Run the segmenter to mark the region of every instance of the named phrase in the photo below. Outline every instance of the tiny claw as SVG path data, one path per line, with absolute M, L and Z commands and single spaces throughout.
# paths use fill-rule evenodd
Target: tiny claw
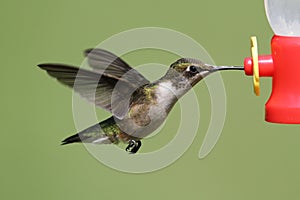
M 128 144 L 128 145 L 125 150 L 128 152 L 133 154 L 137 152 L 141 146 L 141 141 L 130 140 Z
M 130 152 L 135 145 L 136 142 L 134 140 L 130 140 L 127 147 L 126 146 L 126 151 L 129 152 Z

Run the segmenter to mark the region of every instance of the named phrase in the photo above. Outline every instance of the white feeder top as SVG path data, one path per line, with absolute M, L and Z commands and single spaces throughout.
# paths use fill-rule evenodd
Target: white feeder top
M 276 35 L 285 36 L 300 36 L 300 0 L 265 0 L 264 2 L 265 4 L 265 8 L 267 17 L 270 25 Z

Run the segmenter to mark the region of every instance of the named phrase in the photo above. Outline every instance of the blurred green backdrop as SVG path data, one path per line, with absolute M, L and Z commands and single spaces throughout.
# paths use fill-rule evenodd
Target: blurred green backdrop
M 197 138 L 187 152 L 171 166 L 158 171 L 146 174 L 129 174 L 116 171 L 103 165 L 91 156 L 82 145 L 59 146 L 61 139 L 76 131 L 72 116 L 72 92 L 49 77 L 35 66 L 39 63 L 53 61 L 79 65 L 82 61 L 82 50 L 92 47 L 114 34 L 136 27 L 155 26 L 170 28 L 189 35 L 205 47 L 217 64 L 242 64 L 244 57 L 249 56 L 249 36 L 254 35 L 258 36 L 260 54 L 268 54 L 270 40 L 273 34 L 266 19 L 262 0 L 241 1 L 237 0 L 220 1 L 212 0 L 191 1 L 187 0 L 179 2 L 171 1 L 112 1 L 30 0 L 26 1 L 1 1 L 0 6 L 0 19 L 1 35 L 0 39 L 1 71 L 0 75 L 1 103 L 1 136 L 0 199 L 151 199 L 208 199 L 212 200 L 255 199 L 299 199 L 300 137 L 299 126 L 271 124 L 264 121 L 264 104 L 270 95 L 271 79 L 262 79 L 262 96 L 256 97 L 252 91 L 252 79 L 240 73 L 222 73 L 227 93 L 227 116 L 223 132 L 217 145 L 208 157 L 202 160 L 198 160 L 198 154 L 210 117 L 209 95 L 204 82 L 196 86 L 201 108 L 201 123 Z M 166 64 L 173 62 L 173 58 L 149 51 L 143 51 L 137 54 L 127 55 L 126 60 L 133 65 L 149 62 L 160 62 Z M 144 142 L 143 151 L 163 145 L 174 136 L 170 133 L 160 134 Z M 170 117 L 166 125 L 177 124 L 176 117 Z M 99 110 L 100 118 L 108 113 Z M 180 114 L 175 108 L 172 116 Z

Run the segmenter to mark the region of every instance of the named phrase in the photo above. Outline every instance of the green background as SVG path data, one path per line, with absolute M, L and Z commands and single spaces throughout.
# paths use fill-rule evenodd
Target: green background
M 72 90 L 60 85 L 35 66 L 40 62 L 60 62 L 79 65 L 83 59 L 81 51 L 94 46 L 114 34 L 133 28 L 151 26 L 170 28 L 188 35 L 204 46 L 217 64 L 242 64 L 244 57 L 249 56 L 249 36 L 254 35 L 258 36 L 260 54 L 268 54 L 270 50 L 269 44 L 273 33 L 269 26 L 265 15 L 263 1 L 259 0 L 243 1 L 238 0 L 164 1 L 80 1 L 62 0 L 40 1 L 30 0 L 26 1 L 1 1 L 0 6 L 0 24 L 1 30 L 0 45 L 1 65 L 0 82 L 1 97 L 0 156 L 0 199 L 164 199 L 207 199 L 211 200 L 256 199 L 299 199 L 300 137 L 299 126 L 271 124 L 264 121 L 264 105 L 270 95 L 271 87 L 271 78 L 261 79 L 261 97 L 256 97 L 252 91 L 252 79 L 239 72 L 222 72 L 227 94 L 227 115 L 223 132 L 218 143 L 209 156 L 202 160 L 198 160 L 198 154 L 210 117 L 209 95 L 204 82 L 195 86 L 201 108 L 201 125 L 196 138 L 186 153 L 173 164 L 161 170 L 145 174 L 130 174 L 119 172 L 103 165 L 89 154 L 82 145 L 59 146 L 61 139 L 76 131 L 72 115 Z M 157 148 L 167 143 L 172 137 L 172 123 L 178 123 L 178 105 L 168 118 L 166 132 L 144 141 L 142 152 Z M 173 62 L 175 57 L 162 55 L 155 51 L 143 51 L 123 57 L 131 64 L 136 65 L 149 62 L 160 62 L 167 65 Z M 109 114 L 99 110 L 100 119 Z

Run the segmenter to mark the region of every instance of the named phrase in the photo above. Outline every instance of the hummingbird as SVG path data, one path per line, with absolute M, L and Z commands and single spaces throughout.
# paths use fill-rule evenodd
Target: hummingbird
M 155 130 L 164 122 L 175 103 L 194 86 L 205 77 L 212 73 L 223 70 L 242 70 L 245 68 L 238 66 L 218 66 L 207 64 L 199 60 L 191 58 L 182 58 L 171 64 L 165 75 L 155 81 L 151 82 L 141 74 L 116 55 L 104 49 L 95 48 L 84 51 L 87 62 L 91 70 L 84 69 L 69 65 L 48 63 L 44 64 L 39 64 L 38 67 L 47 72 L 50 76 L 55 78 L 61 83 L 72 88 L 81 96 L 98 107 L 102 108 L 112 113 L 112 116 L 73 135 L 63 140 L 62 145 L 74 143 L 111 144 L 117 144 L 121 142 L 127 144 L 126 151 L 133 154 L 137 152 L 141 146 L 141 140 Z

